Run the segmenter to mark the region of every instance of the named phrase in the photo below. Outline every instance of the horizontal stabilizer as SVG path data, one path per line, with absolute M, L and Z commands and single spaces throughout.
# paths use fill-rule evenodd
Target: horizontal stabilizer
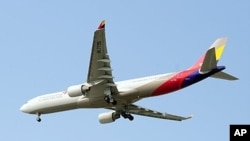
M 231 75 L 224 72 L 219 72 L 215 74 L 210 77 L 216 78 L 228 80 L 237 80 L 239 79 Z

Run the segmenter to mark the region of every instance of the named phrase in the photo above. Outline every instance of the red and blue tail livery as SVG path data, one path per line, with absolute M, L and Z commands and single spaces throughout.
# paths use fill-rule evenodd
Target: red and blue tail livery
M 161 86 L 156 89 L 153 93 L 154 96 L 164 94 L 178 90 L 193 84 L 202 80 L 208 77 L 218 78 L 228 80 L 237 80 L 238 78 L 224 72 L 222 72 L 225 68 L 225 66 L 217 66 L 217 64 L 223 52 L 227 38 L 221 38 L 216 40 L 206 52 L 207 53 L 203 54 L 193 66 L 183 71 L 175 73 L 174 75 L 164 82 Z

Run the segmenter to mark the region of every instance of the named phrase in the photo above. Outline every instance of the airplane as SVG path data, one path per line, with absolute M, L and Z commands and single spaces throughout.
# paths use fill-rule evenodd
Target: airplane
M 220 59 L 226 44 L 227 38 L 218 38 L 211 46 L 198 60 L 194 65 L 182 71 L 162 74 L 127 80 L 118 82 L 114 82 L 114 78 L 112 72 L 111 61 L 107 50 L 105 34 L 105 21 L 102 21 L 94 33 L 94 35 L 88 73 L 86 82 L 81 84 L 70 86 L 64 91 L 39 96 L 30 100 L 21 106 L 20 111 L 31 114 L 36 114 L 37 118 L 35 119 L 40 123 L 41 119 L 40 115 L 70 110 L 82 108 L 103 108 L 111 111 L 99 114 L 98 119 L 101 124 L 111 123 L 122 117 L 131 121 L 135 118 L 131 114 L 171 120 L 180 121 L 192 118 L 192 115 L 188 116 L 180 116 L 153 110 L 139 106 L 134 103 L 145 98 L 153 97 L 171 93 L 196 83 L 209 77 L 227 80 L 237 80 L 238 78 L 224 72 L 225 66 L 217 66 L 217 64 Z

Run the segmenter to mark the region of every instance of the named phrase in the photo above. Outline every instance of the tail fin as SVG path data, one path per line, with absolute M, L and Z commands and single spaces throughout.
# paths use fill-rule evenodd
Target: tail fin
M 211 70 L 212 69 L 216 68 L 218 62 L 221 57 L 222 54 L 225 46 L 225 44 L 227 40 L 227 38 L 220 38 L 216 40 L 210 47 L 205 54 L 202 55 L 199 59 L 191 68 L 200 68 L 201 73 L 202 72 L 206 72 Z
M 206 73 L 212 70 L 213 69 L 217 68 L 217 64 L 219 60 L 220 59 L 223 52 L 226 44 L 227 38 L 219 38 L 214 42 L 206 52 L 191 68 L 194 68 L 199 69 L 200 73 Z M 223 79 L 230 80 L 237 80 L 237 78 L 228 74 L 224 72 L 219 72 L 210 77 Z
M 222 38 L 218 39 L 214 42 L 206 53 L 204 57 L 204 59 L 200 69 L 200 72 L 207 72 L 217 67 L 217 64 L 219 60 L 220 59 L 224 49 L 227 39 L 228 38 Z

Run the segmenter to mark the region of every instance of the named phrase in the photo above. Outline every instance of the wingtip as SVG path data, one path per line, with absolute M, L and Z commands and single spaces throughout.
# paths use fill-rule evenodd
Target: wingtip
M 186 119 L 190 119 L 193 118 L 193 115 L 190 115 L 186 117 Z
M 98 27 L 98 30 L 106 28 L 105 27 L 105 20 L 103 20 Z

